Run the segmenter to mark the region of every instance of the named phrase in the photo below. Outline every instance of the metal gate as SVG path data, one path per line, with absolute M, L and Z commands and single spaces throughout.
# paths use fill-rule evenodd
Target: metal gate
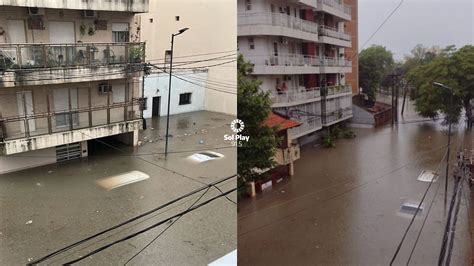
M 79 143 L 71 143 L 73 144 L 69 144 L 58 146 L 56 148 L 56 154 L 57 162 L 62 162 L 81 158 L 81 144 Z

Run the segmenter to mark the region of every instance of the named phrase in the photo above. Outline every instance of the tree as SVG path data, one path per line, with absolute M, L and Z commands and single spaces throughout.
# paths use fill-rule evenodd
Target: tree
M 388 50 L 383 46 L 378 45 L 374 45 L 370 47 L 365 49 L 360 53 L 359 58 L 359 83 L 362 88 L 364 93 L 368 96 L 370 100 L 375 100 L 375 93 L 378 88 L 380 88 L 388 75 L 393 69 L 394 63 L 393 56 L 392 52 Z
M 409 70 L 407 78 L 410 83 L 415 87 L 416 91 L 414 98 L 417 112 L 424 117 L 435 118 L 441 113 L 445 115 L 445 121 L 456 123 L 459 119 L 463 108 L 466 113 L 468 126 L 472 128 L 472 101 L 474 97 L 474 46 L 468 45 L 456 51 L 455 46 L 449 46 L 443 49 L 439 54 L 432 58 Z M 452 88 L 454 93 L 453 102 L 453 106 L 451 110 L 449 108 L 450 91 L 437 87 L 433 86 L 433 82 L 440 82 Z
M 279 141 L 275 133 L 275 129 L 268 127 L 263 123 L 271 111 L 271 100 L 268 93 L 262 92 L 259 88 L 261 82 L 249 76 L 252 71 L 252 65 L 244 60 L 243 56 L 239 54 L 238 61 L 238 118 L 243 121 L 245 126 L 241 134 L 250 136 L 249 142 L 243 142 L 238 149 L 238 161 L 239 187 L 241 187 L 248 181 L 254 181 L 260 178 L 259 169 L 265 169 L 273 167 L 275 163 L 273 159 Z

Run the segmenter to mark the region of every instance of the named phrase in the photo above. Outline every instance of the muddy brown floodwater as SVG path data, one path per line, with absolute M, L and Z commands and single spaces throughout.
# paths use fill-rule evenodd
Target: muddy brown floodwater
M 425 217 L 428 216 L 410 263 L 414 265 L 436 265 L 440 249 L 445 220 L 444 193 L 444 175 L 445 163 L 439 164 L 446 151 L 447 129 L 440 121 L 424 121 L 411 112 L 396 125 L 375 129 L 353 129 L 358 138 L 348 140 L 344 139 L 336 141 L 336 148 L 328 149 L 310 145 L 302 148 L 301 157 L 295 164 L 295 176 L 253 199 L 245 199 L 239 203 L 238 226 L 239 265 L 388 265 L 411 219 L 410 213 L 401 212 L 401 205 L 408 202 L 418 204 L 429 184 L 416 180 L 422 170 L 436 170 L 441 167 L 441 177 L 431 187 L 422 205 L 424 209 L 416 218 L 396 260 L 395 265 L 405 265 Z M 466 202 L 462 201 L 457 225 L 451 265 L 470 265 L 471 249 Z M 463 142 L 466 149 L 472 149 L 474 135 L 460 126 L 454 126 L 452 138 L 452 160 Z M 453 179 L 449 177 L 448 200 L 452 193 Z M 433 199 L 433 206 L 428 214 L 428 208 Z M 464 191 L 470 193 L 467 186 Z

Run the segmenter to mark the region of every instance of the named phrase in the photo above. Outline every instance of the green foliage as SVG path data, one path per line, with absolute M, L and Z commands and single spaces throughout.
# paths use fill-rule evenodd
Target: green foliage
M 335 139 L 330 135 L 328 135 L 323 138 L 323 145 L 327 148 L 334 148 L 335 146 Z
M 408 82 L 415 87 L 415 93 L 411 95 L 415 101 L 416 111 L 424 117 L 435 118 L 441 113 L 445 115 L 445 122 L 458 122 L 463 108 L 464 108 L 468 117 L 469 121 L 472 121 L 471 107 L 470 102 L 474 97 L 474 46 L 467 45 L 457 51 L 453 46 L 449 46 L 443 49 L 436 55 L 424 60 L 419 60 L 416 64 L 411 61 L 407 67 L 406 65 Z M 449 109 L 449 105 L 451 93 L 448 89 L 441 88 L 433 85 L 433 82 L 439 82 L 452 88 L 454 93 L 452 110 Z
M 383 46 L 378 45 L 374 45 L 370 47 L 365 49 L 360 53 L 359 58 L 359 83 L 362 88 L 364 93 L 369 97 L 369 100 L 375 100 L 375 94 L 376 90 L 380 88 L 386 79 L 387 75 L 393 70 L 394 64 L 393 56 L 392 52 L 388 50 Z
M 356 137 L 356 134 L 352 131 L 348 130 L 347 128 L 343 128 L 338 125 L 333 125 L 329 130 L 329 134 L 324 137 L 323 140 L 323 146 L 329 148 L 333 148 L 337 145 L 335 145 L 335 140 L 342 138 L 351 139 Z
M 260 175 L 255 171 L 258 169 L 264 169 L 272 167 L 276 164 L 273 159 L 279 142 L 274 129 L 263 124 L 271 111 L 271 100 L 268 94 L 259 90 L 260 81 L 251 77 L 252 65 L 244 60 L 243 56 L 239 54 L 238 61 L 238 118 L 242 120 L 245 124 L 245 128 L 241 134 L 250 136 L 249 142 L 242 142 L 242 146 L 238 148 L 238 164 L 239 184 L 245 184 L 245 182 L 259 179 Z

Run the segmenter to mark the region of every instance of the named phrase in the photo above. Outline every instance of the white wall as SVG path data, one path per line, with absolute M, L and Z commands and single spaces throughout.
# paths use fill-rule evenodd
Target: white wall
M 162 63 L 166 50 L 170 49 L 171 34 L 176 33 L 179 29 L 187 27 L 189 30 L 175 38 L 174 49 L 175 62 L 190 60 L 201 60 L 236 53 L 237 19 L 237 0 L 155 0 L 150 2 L 149 12 L 140 15 L 141 31 L 141 41 L 147 41 L 146 58 L 154 63 Z M 227 93 L 209 89 L 205 91 L 204 110 L 236 115 L 237 111 L 237 85 L 233 88 L 216 85 L 208 85 L 216 89 L 229 91 L 233 93 Z M 236 61 L 225 65 L 209 67 L 209 79 L 219 83 L 237 84 Z M 213 53 L 225 51 L 229 53 L 196 56 L 185 58 L 178 58 L 182 56 Z M 191 66 L 210 65 L 224 62 L 220 61 L 211 61 L 190 65 Z M 237 55 L 228 58 L 229 60 L 236 59 Z M 175 20 L 176 15 L 180 17 L 179 21 Z
M 0 156 L 0 174 L 4 174 L 7 173 L 26 169 L 54 163 L 56 162 L 56 151 L 54 147 L 52 148 L 44 149 L 28 152 L 13 155 L 9 156 Z
M 205 110 L 205 105 L 206 89 L 200 86 L 189 83 L 177 78 L 173 77 L 172 80 L 171 105 L 170 112 L 171 115 L 175 114 Z M 169 75 L 165 74 L 154 74 L 145 78 L 145 98 L 147 98 L 147 108 L 144 112 L 144 118 L 152 118 L 153 102 L 153 97 L 161 96 L 160 109 L 160 116 L 166 116 L 167 114 L 168 99 Z M 206 82 L 200 82 L 196 80 L 207 80 L 208 76 L 208 72 L 199 72 L 197 73 L 185 73 L 181 74 L 187 79 L 193 80 L 193 82 L 206 86 Z M 192 93 L 191 98 L 191 104 L 183 105 L 179 105 L 180 93 Z

